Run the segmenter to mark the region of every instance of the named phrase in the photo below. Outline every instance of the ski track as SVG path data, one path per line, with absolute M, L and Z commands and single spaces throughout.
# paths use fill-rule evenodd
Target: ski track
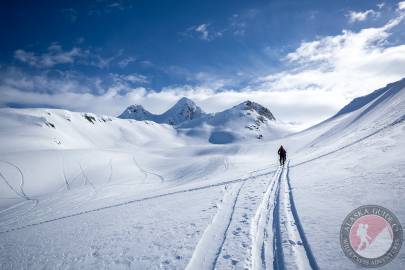
M 188 270 L 198 269 L 201 270 L 215 269 L 216 264 L 221 252 L 231 223 L 233 219 L 233 216 L 240 192 L 246 182 L 243 182 L 232 185 L 226 192 L 219 209 L 213 219 L 211 224 L 207 227 L 198 243 L 186 268 Z
M 80 162 L 79 165 L 79 167 L 84 180 L 84 185 L 87 186 L 89 184 L 91 187 L 95 195 L 96 193 L 97 195 L 97 191 L 94 185 L 89 179 L 82 166 Z
M 266 191 L 257 209 L 256 210 L 255 215 L 251 224 L 250 231 L 252 241 L 251 248 L 251 269 L 255 270 L 268 268 L 265 264 L 273 260 L 270 258 L 274 255 L 268 252 L 267 248 L 269 245 L 268 240 L 270 235 L 266 228 L 268 227 L 269 217 L 269 213 L 274 210 L 275 195 L 276 185 L 278 182 L 283 168 L 279 167 L 272 179 L 268 183 Z
M 109 159 L 109 164 L 110 172 L 107 182 L 108 183 L 110 183 L 112 181 L 113 171 L 112 158 Z
M 281 213 L 283 227 L 281 227 L 284 253 L 289 254 L 288 258 L 292 259 L 293 265 L 287 265 L 286 269 L 312 269 L 317 270 L 319 267 L 312 252 L 308 241 L 307 240 L 295 206 L 289 175 L 289 160 L 286 165 L 286 170 L 282 178 L 283 183 L 282 184 L 281 204 L 282 208 Z
M 6 161 L 1 160 L 0 162 L 7 164 L 15 168 L 19 173 L 21 178 L 20 185 L 20 192 L 17 192 L 8 182 L 3 174 L 1 174 L 1 177 L 12 190 L 18 195 L 26 200 L 31 200 L 26 194 L 24 190 L 24 175 L 20 168 L 12 162 Z
M 134 156 L 133 155 L 133 160 L 135 164 L 138 168 L 145 176 L 144 180 L 145 182 L 148 176 L 148 174 L 152 175 L 158 178 L 159 178 L 159 179 L 161 183 L 165 182 L 165 178 L 161 175 L 154 172 L 148 171 L 144 169 L 144 168 L 140 166 L 138 162 L 136 160 Z

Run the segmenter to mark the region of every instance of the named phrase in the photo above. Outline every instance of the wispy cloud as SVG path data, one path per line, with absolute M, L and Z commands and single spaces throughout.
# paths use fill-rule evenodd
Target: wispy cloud
M 128 83 L 132 85 L 133 84 L 145 84 L 149 83 L 149 81 L 146 76 L 140 74 L 134 73 L 130 74 L 110 74 L 110 75 L 113 79 L 115 82 L 123 84 L 128 84 Z
M 56 43 L 52 43 L 47 49 L 47 51 L 42 53 L 36 53 L 29 51 L 19 49 L 14 52 L 14 57 L 19 61 L 34 67 L 41 68 L 50 68 L 58 65 L 69 64 L 77 64 L 90 66 L 94 66 L 100 68 L 105 68 L 109 66 L 110 62 L 116 58 L 114 57 L 110 57 L 106 58 L 94 52 L 89 49 L 83 49 L 78 47 L 74 47 L 69 50 L 64 50 L 60 44 Z
M 223 30 L 216 30 L 208 23 L 203 23 L 201 24 L 192 26 L 188 28 L 184 31 L 180 33 L 181 35 L 186 37 L 197 38 L 204 41 L 211 41 L 218 38 L 223 36 Z
M 377 17 L 381 14 L 380 13 L 371 9 L 363 12 L 361 11 L 358 12 L 354 11 L 349 11 L 348 15 L 349 21 L 353 23 L 355 22 L 359 22 L 364 21 L 368 18 L 373 17 Z
M 126 57 L 119 61 L 118 64 L 119 67 L 123 68 L 127 67 L 130 63 L 132 63 L 136 61 L 136 58 L 131 56 L 127 57 Z
M 99 16 L 106 14 L 109 14 L 114 12 L 121 11 L 121 12 L 132 8 L 132 5 L 130 1 L 120 0 L 97 0 L 91 4 L 88 14 L 92 16 L 92 15 Z

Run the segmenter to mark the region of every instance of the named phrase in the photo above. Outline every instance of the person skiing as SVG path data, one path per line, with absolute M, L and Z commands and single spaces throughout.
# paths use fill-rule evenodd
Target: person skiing
M 279 158 L 280 164 L 280 165 L 284 165 L 286 160 L 286 151 L 282 145 L 281 145 L 278 151 Z

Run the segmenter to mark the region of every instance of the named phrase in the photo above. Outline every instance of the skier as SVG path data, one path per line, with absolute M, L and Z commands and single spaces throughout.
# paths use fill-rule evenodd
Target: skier
M 357 248 L 357 251 L 360 251 L 364 246 L 364 249 L 367 249 L 369 246 L 369 240 L 371 240 L 371 238 L 368 234 L 367 229 L 368 231 L 368 224 L 362 224 L 360 223 L 357 230 L 356 235 L 360 238 L 360 242 Z
M 281 145 L 278 151 L 279 158 L 280 164 L 280 165 L 284 165 L 284 164 L 286 160 L 286 151 L 283 147 L 282 145 Z

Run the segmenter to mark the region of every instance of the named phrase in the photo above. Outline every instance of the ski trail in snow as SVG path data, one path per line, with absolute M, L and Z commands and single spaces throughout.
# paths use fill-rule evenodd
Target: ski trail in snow
M 284 270 L 284 264 L 285 264 L 283 251 L 282 246 L 282 242 L 280 224 L 280 191 L 281 181 L 282 175 L 285 170 L 283 167 L 278 179 L 275 193 L 275 197 L 273 215 L 273 222 L 272 226 L 273 236 L 273 269 L 278 270 Z
M 273 245 L 269 242 L 272 236 L 272 232 L 268 232 L 270 217 L 272 216 L 272 212 L 274 212 L 274 207 L 276 200 L 276 193 L 282 171 L 282 167 L 279 167 L 275 173 L 271 181 L 269 181 L 266 191 L 256 211 L 255 215 L 252 221 L 250 229 L 250 233 L 252 241 L 251 250 L 251 269 L 255 270 L 262 269 L 270 269 L 273 261 L 273 251 L 269 252 L 268 248 Z
M 108 183 L 110 183 L 112 179 L 113 173 L 112 158 L 109 159 L 109 164 L 110 172 L 107 182 Z
M 9 188 L 19 197 L 25 199 L 25 197 L 20 194 L 8 181 L 6 177 L 0 172 L 0 176 Z
M 319 269 L 315 259 L 312 253 L 308 242 L 306 238 L 296 210 L 289 178 L 289 161 L 288 161 L 282 174 L 279 198 L 280 205 L 279 212 L 280 243 L 282 243 L 282 250 L 281 250 L 284 261 L 282 269 L 298 269 L 302 270 L 313 269 Z M 274 268 L 279 270 L 280 268 Z
M 241 190 L 246 182 L 242 182 L 229 187 L 216 214 L 213 219 L 211 224 L 207 227 L 198 243 L 188 264 L 186 267 L 187 270 L 200 269 L 198 270 L 210 269 L 214 269 L 219 256 L 220 256 L 223 245 L 224 244 L 229 227 L 232 221 L 234 210 Z
M 148 176 L 148 174 L 150 174 L 158 178 L 159 178 L 159 179 L 162 184 L 165 180 L 165 178 L 161 175 L 154 172 L 149 171 L 144 169 L 144 168 L 140 166 L 138 162 L 136 160 L 134 156 L 133 155 L 133 160 L 138 169 L 145 175 L 144 181 L 146 181 L 146 180 Z
M 79 165 L 79 167 L 81 171 L 82 175 L 84 179 L 84 185 L 85 185 L 89 184 L 93 190 L 95 194 L 96 193 L 97 193 L 95 186 L 93 184 L 89 179 L 82 166 L 80 162 Z
M 62 156 L 62 166 L 64 179 L 67 191 L 68 190 L 70 190 L 70 186 L 65 170 L 65 160 L 63 154 Z
M 21 178 L 20 185 L 20 192 L 17 192 L 12 185 L 8 182 L 3 174 L 1 174 L 1 177 L 10 188 L 18 195 L 23 198 L 27 200 L 31 200 L 29 196 L 28 197 L 24 191 L 24 176 L 22 170 L 16 165 L 10 162 L 1 160 L 0 162 L 2 162 L 11 166 L 15 168 L 19 173 Z

